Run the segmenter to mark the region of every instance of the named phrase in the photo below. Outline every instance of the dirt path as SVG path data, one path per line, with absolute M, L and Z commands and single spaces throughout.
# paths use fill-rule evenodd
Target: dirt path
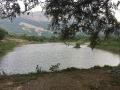
M 37 79 L 33 80 L 31 80 L 27 82 L 20 84 L 18 83 L 20 82 L 15 82 L 11 80 L 7 79 L 8 80 L 0 80 L 0 90 L 120 90 L 120 86 L 118 85 L 112 85 L 111 83 L 112 79 L 111 74 L 108 73 L 108 71 L 99 69 L 100 70 L 78 70 L 66 72 L 54 73 L 50 73 L 37 76 Z

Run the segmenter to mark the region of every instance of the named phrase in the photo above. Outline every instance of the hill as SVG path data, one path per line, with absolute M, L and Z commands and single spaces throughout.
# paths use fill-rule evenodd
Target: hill
M 0 19 L 0 27 L 1 27 L 7 30 L 10 34 L 21 35 L 36 36 L 43 36 L 41 35 L 46 36 L 51 36 L 52 34 L 52 33 L 48 28 L 49 20 L 48 22 L 47 17 L 45 21 L 45 16 L 39 12 L 41 16 L 39 16 L 38 12 L 36 13 L 34 13 L 35 17 L 33 17 L 33 14 L 27 15 L 25 15 L 15 18 L 13 22 L 9 21 L 11 20 L 5 19 Z M 40 18 L 40 20 L 36 19 L 39 18 Z M 24 29 L 23 27 L 24 25 Z

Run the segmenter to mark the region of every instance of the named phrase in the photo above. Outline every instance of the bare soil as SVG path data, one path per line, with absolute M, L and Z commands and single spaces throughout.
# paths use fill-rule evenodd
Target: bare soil
M 118 75 L 111 73 L 110 73 L 108 69 L 90 69 L 86 70 L 78 70 L 64 71 L 53 73 L 47 73 L 35 75 L 22 75 L 8 77 L 4 78 L 0 78 L 0 90 L 120 90 L 120 81 L 119 83 L 120 78 L 120 74 Z

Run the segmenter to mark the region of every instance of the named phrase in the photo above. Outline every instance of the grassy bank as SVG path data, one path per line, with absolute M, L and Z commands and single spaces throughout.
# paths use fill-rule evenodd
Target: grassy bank
M 19 90 L 20 87 L 20 90 L 119 90 L 120 88 L 120 78 L 119 76 L 120 74 L 118 73 L 113 72 L 114 69 L 120 67 L 112 67 L 106 66 L 102 67 L 96 66 L 95 67 L 88 69 L 82 69 L 70 68 L 57 72 L 49 72 L 37 73 L 33 73 L 25 75 L 20 75 L 2 76 L 0 78 L 0 90 Z
M 89 40 L 88 39 L 87 37 L 83 37 L 70 39 L 64 40 L 59 37 L 55 37 L 47 38 L 42 36 L 36 37 L 38 36 L 20 36 L 19 38 L 25 39 L 30 41 L 41 42 L 41 43 L 44 42 L 42 43 L 47 42 L 62 42 L 66 43 L 73 44 L 73 45 L 78 42 L 81 44 Z
M 111 39 L 101 41 L 101 43 L 95 47 L 101 49 L 106 50 L 113 53 L 120 54 L 120 38 L 118 39 L 111 38 Z
M 13 48 L 17 46 L 18 45 L 14 42 L 10 41 L 5 41 L 7 42 L 0 42 L 0 56 L 4 55 L 5 54 L 9 51 L 13 49 Z
M 95 67 L 88 69 L 83 69 L 69 68 L 61 71 L 53 72 L 42 72 L 32 73 L 20 75 L 13 75 L 7 76 L 5 73 L 4 76 L 0 76 L 0 90 L 120 90 L 120 66 L 116 67 L 105 66 L 103 67 L 95 66 Z M 37 39 L 33 40 L 26 41 L 26 39 L 15 38 L 13 37 L 2 41 L 0 44 L 0 50 L 1 54 L 4 54 L 18 45 L 28 43 L 31 41 L 35 41 Z M 97 46 L 97 49 L 98 48 L 110 51 L 115 53 L 119 53 L 120 48 L 119 44 L 120 46 L 119 38 L 118 40 L 114 39 L 110 39 L 106 41 L 102 41 L 100 45 Z M 89 41 L 87 40 L 89 39 L 83 38 L 80 39 L 60 41 L 65 43 L 75 45 L 75 43 L 79 43 L 82 44 Z M 38 39 L 39 40 L 35 42 L 42 42 L 42 41 Z M 49 40 L 47 40 L 43 42 L 49 42 Z M 56 42 L 61 42 L 57 40 L 56 40 Z
M 89 40 L 86 38 L 72 39 L 66 40 L 62 40 L 59 38 L 52 37 L 52 38 L 39 37 L 33 36 L 9 36 L 7 37 L 3 40 L 0 42 L 0 56 L 1 56 L 5 54 L 9 51 L 11 50 L 15 47 L 19 45 L 27 44 L 32 43 L 38 43 L 53 42 L 60 42 L 71 45 L 75 45 L 76 43 L 80 43 L 81 44 L 86 42 Z
M 76 39 L 65 40 L 62 42 L 65 42 L 67 44 L 74 45 L 75 47 L 76 43 L 77 43 L 81 44 L 80 45 L 85 43 L 88 42 L 89 42 L 89 38 L 85 37 L 80 37 L 82 38 Z
M 6 53 L 10 51 L 17 46 L 20 45 L 31 43 L 29 41 L 19 38 L 7 37 L 1 41 L 0 42 L 0 56 L 2 56 L 6 54 Z

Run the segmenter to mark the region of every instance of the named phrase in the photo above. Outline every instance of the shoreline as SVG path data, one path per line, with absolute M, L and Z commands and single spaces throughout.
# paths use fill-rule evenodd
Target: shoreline
M 8 75 L 4 73 L 4 75 L 0 75 L 0 90 L 119 90 L 120 88 L 120 65 L 116 66 L 103 66 L 105 67 L 95 66 L 88 69 L 85 69 L 69 68 L 58 71 L 53 72 L 39 71 L 34 73 L 22 74 Z M 10 44 L 12 45 L 5 53 L 9 52 L 17 46 L 25 45 L 30 44 L 34 44 L 51 43 L 62 43 L 60 42 L 37 42 L 20 39 L 13 39 L 8 39 L 8 41 L 11 40 L 9 41 L 15 44 Z M 69 44 L 74 46 L 76 42 L 77 41 L 72 41 L 74 42 L 68 42 L 71 43 Z M 104 50 L 102 47 L 100 50 Z M 10 43 L 8 42 L 7 46 Z M 7 49 L 9 48 L 4 48 Z M 107 51 L 106 49 L 105 51 Z M 5 43 L 6 45 L 6 42 Z
M 56 85 L 57 90 L 64 90 L 66 90 L 66 88 L 64 89 L 64 84 L 65 84 L 66 87 L 69 86 L 70 84 L 70 88 L 67 90 L 76 90 L 76 89 L 74 88 L 78 87 L 79 88 L 77 90 L 86 90 L 85 88 L 89 88 L 87 90 L 91 90 L 90 88 L 99 88 L 99 90 L 108 90 L 109 87 L 111 88 L 110 90 L 119 90 L 120 88 L 120 76 L 119 78 L 120 72 L 116 73 L 115 69 L 120 68 L 120 66 L 115 67 L 107 66 L 102 67 L 96 66 L 88 69 L 86 69 L 68 68 L 60 71 L 54 72 L 41 72 L 37 73 L 21 74 L 23 75 L 18 74 L 9 76 L 1 76 L 0 79 L 0 89 L 3 90 L 8 90 L 9 87 L 9 90 L 18 90 L 18 87 L 22 86 L 20 90 L 46 90 L 46 89 L 39 87 L 40 83 L 42 87 L 45 87 L 44 84 L 47 83 L 46 84 L 46 88 L 50 89 L 54 83 L 55 87 Z M 80 80 L 79 84 L 86 85 L 86 84 L 88 85 L 83 87 L 79 87 L 77 86 L 79 85 L 75 84 L 71 87 L 71 80 L 75 83 L 75 82 Z M 37 84 L 38 89 L 35 89 L 37 88 L 33 86 Z M 104 83 L 102 82 L 106 83 L 104 85 L 98 83 Z M 62 82 L 60 85 L 61 80 L 64 81 L 63 84 Z M 30 86 L 29 87 L 25 85 L 28 85 L 29 82 Z M 54 87 L 52 90 L 56 90 Z M 92 82 L 92 83 L 89 82 L 93 81 Z M 68 83 L 65 83 L 64 82 L 67 82 Z M 73 87 L 74 87 L 73 89 L 71 88 Z M 116 88 L 118 89 L 113 89 Z M 108 88 L 108 84 L 109 86 Z M 91 89 L 93 90 L 95 89 Z M 42 79 L 42 82 L 41 81 Z M 44 81 L 45 79 L 45 82 Z M 99 81 L 96 81 L 97 80 Z M 7 89 L 4 89 L 5 88 Z

